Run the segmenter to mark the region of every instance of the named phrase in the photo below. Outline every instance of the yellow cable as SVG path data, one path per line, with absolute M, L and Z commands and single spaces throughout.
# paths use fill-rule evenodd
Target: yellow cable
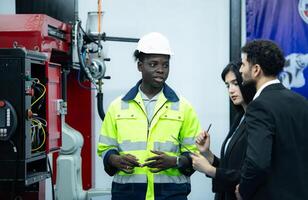
M 42 128 L 43 136 L 43 141 L 40 146 L 34 149 L 32 149 L 32 152 L 39 150 L 45 143 L 46 139 L 46 133 L 41 122 L 37 120 L 33 119 L 32 122 L 36 122 L 37 124 L 37 126 L 38 124 L 41 130 Z
M 46 91 L 46 87 L 42 84 L 41 84 L 37 78 L 38 81 L 35 83 L 38 84 L 43 87 L 44 91 L 43 89 L 43 92 L 39 98 L 34 101 L 31 105 L 31 107 L 36 103 L 45 95 Z
M 42 129 L 43 135 L 43 141 L 40 146 L 36 148 L 31 150 L 33 152 L 39 150 L 41 148 L 42 148 L 46 141 L 46 133 L 43 126 L 44 126 L 46 127 L 47 123 L 46 125 L 41 122 L 40 120 L 36 119 L 32 119 L 31 121 L 33 125 L 38 125 L 39 129 Z M 31 105 L 31 107 L 36 103 L 45 95 L 46 91 L 46 87 L 42 84 L 38 78 L 33 78 L 33 79 L 35 83 L 41 85 L 39 86 L 43 87 L 43 92 L 38 99 L 35 100 Z M 39 133 L 34 133 L 37 134 Z

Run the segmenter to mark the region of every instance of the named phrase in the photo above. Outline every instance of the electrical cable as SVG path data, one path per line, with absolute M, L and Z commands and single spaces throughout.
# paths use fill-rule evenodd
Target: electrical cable
M 36 116 L 35 118 L 34 116 L 34 119 L 39 121 L 43 126 L 47 127 L 47 121 L 44 119 L 40 117 Z M 43 122 L 44 122 L 44 123 L 43 124 Z
M 79 26 L 80 29 L 87 38 L 92 42 L 98 45 L 99 45 L 97 41 L 87 34 L 84 30 L 81 25 L 81 21 L 79 21 L 77 27 L 78 28 Z M 79 32 L 80 31 L 77 31 L 77 35 Z
M 40 97 L 36 99 L 31 105 L 31 107 L 36 103 L 45 95 L 46 91 L 46 87 L 42 84 L 40 83 L 39 79 L 35 78 L 34 80 L 37 80 L 37 82 L 34 81 L 34 83 L 39 85 L 43 87 L 43 93 L 39 96 Z
M 80 78 L 81 78 L 80 75 L 80 70 L 78 70 L 78 76 L 77 81 L 78 79 L 78 85 L 83 88 L 89 90 L 98 90 L 95 88 L 89 87 L 82 85 Z
M 95 43 L 98 47 L 98 49 L 96 50 L 89 50 L 89 53 L 98 53 L 100 48 L 101 49 L 102 49 L 102 45 L 99 43 L 93 38 L 85 32 L 81 25 L 81 21 L 79 21 L 77 25 L 77 35 L 80 31 L 78 30 L 81 30 L 86 39 L 93 43 Z M 77 37 L 78 39 L 78 34 Z M 77 48 L 79 48 L 78 46 Z
M 11 139 L 8 141 L 12 144 L 14 152 L 17 153 L 17 148 L 13 141 Z
M 79 86 L 85 89 L 90 90 L 96 90 L 96 88 L 89 87 L 82 84 L 81 81 L 81 72 L 80 71 L 82 70 L 78 70 L 78 77 L 77 78 Z M 85 53 L 83 53 L 83 57 L 81 57 L 81 58 L 85 57 Z
M 16 166 L 15 173 L 15 182 L 14 180 L 11 184 L 11 192 L 10 197 L 12 200 L 14 199 L 15 191 L 15 183 L 17 182 L 18 176 L 18 169 L 19 165 L 18 162 L 18 151 L 17 147 L 11 139 L 9 141 L 10 143 L 13 147 L 14 153 L 16 153 L 15 166 Z
M 78 22 L 77 31 L 77 47 L 78 57 L 80 64 L 81 70 L 82 68 L 92 83 L 93 77 L 92 79 L 90 72 L 89 73 L 89 69 L 86 68 L 85 63 L 82 56 L 83 54 L 81 49 L 84 47 L 80 46 L 80 33 L 81 25 L 81 21 Z
M 37 103 L 39 103 L 37 106 L 37 111 L 38 111 L 42 108 L 44 101 L 45 103 L 45 97 L 47 96 L 44 96 L 44 97 L 40 99 Z M 38 91 L 39 94 L 42 94 L 43 93 L 43 89 L 39 87 L 36 85 L 34 85 L 34 89 Z
M 51 177 L 50 178 L 51 182 L 52 194 L 52 200 L 55 200 L 55 194 L 54 185 L 52 179 L 53 175 L 50 162 L 48 155 L 47 154 L 47 159 L 49 170 Z
M 31 150 L 33 152 L 38 150 L 43 147 L 44 143 L 45 145 L 46 137 L 46 133 L 43 126 L 44 126 L 40 121 L 33 119 L 32 118 L 32 123 L 34 122 L 38 124 L 35 124 L 39 127 L 38 128 L 42 130 L 43 136 L 43 141 L 40 145 L 40 146 Z

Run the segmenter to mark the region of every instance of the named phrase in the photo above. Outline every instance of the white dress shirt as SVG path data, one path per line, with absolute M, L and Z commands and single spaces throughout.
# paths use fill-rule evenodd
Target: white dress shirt
M 269 81 L 263 84 L 257 91 L 253 99 L 254 100 L 260 95 L 264 88 L 270 85 L 279 83 L 281 82 L 277 79 L 276 79 Z

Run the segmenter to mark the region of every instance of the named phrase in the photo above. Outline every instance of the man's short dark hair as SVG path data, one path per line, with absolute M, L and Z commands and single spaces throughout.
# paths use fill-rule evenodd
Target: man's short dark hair
M 135 50 L 133 55 L 135 59 L 135 61 L 139 61 L 143 62 L 145 57 L 146 57 L 146 54 L 137 50 Z
M 139 61 L 143 62 L 145 58 L 149 57 L 150 56 L 154 54 L 148 54 L 141 52 L 137 50 L 135 50 L 133 55 L 135 59 L 135 61 Z M 167 56 L 170 58 L 170 55 Z M 158 53 L 157 55 L 159 55 Z
M 250 64 L 255 65 L 253 64 L 258 64 L 260 65 L 263 72 L 266 76 L 277 76 L 282 70 L 284 66 L 285 60 L 282 50 L 273 41 L 267 40 L 253 40 L 247 43 L 246 43 L 244 47 L 242 47 L 241 51 L 247 54 L 247 60 Z

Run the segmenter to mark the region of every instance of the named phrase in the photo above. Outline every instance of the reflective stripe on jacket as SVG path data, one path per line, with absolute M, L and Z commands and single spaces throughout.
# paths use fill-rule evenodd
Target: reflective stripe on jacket
M 106 114 L 102 127 L 98 145 L 98 152 L 99 156 L 104 157 L 108 151 L 115 150 L 121 154 L 131 154 L 137 157 L 139 163 L 144 163 L 146 159 L 155 155 L 150 150 L 162 151 L 171 156 L 177 156 L 187 151 L 176 141 L 171 137 L 176 137 L 186 145 L 193 152 L 197 151 L 194 141 L 196 136 L 201 129 L 200 124 L 195 112 L 189 102 L 183 98 L 178 98 L 171 88 L 165 84 L 163 92 L 159 97 L 156 103 L 152 120 L 148 121 L 141 96 L 138 92 L 138 86 L 139 82 L 135 87 L 130 90 L 126 96 L 122 98 L 118 98 L 112 102 Z M 176 168 L 172 168 L 156 173 L 152 173 L 148 167 L 134 167 L 134 174 L 127 174 L 119 170 L 112 181 L 119 184 L 138 183 L 147 183 L 146 200 L 154 200 L 155 193 L 154 188 L 154 184 L 164 183 L 179 184 L 190 182 L 189 177 L 184 175 Z

